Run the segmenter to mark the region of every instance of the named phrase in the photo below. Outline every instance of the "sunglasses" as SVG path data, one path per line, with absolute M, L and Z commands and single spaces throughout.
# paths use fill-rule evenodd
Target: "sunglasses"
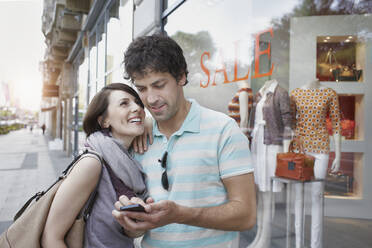
M 158 160 L 161 165 L 161 166 L 164 170 L 164 172 L 162 174 L 161 180 L 163 188 L 166 190 L 170 189 L 169 188 L 169 183 L 167 175 L 166 165 L 168 152 L 167 151 L 163 154 L 162 159 L 160 159 Z

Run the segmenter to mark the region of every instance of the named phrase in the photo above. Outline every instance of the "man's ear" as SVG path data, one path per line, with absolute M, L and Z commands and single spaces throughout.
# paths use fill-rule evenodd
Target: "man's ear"
M 180 79 L 179 81 L 178 79 L 178 83 L 177 81 L 178 85 L 183 86 L 186 84 L 186 75 L 187 74 L 183 73 Z

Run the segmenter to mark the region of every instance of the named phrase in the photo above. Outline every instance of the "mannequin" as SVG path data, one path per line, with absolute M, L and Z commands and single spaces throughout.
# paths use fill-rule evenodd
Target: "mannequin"
M 333 137 L 335 145 L 335 158 L 332 164 L 331 171 L 336 173 L 340 167 L 341 149 L 340 126 L 340 113 L 337 93 L 332 89 L 321 86 L 320 82 L 316 79 L 306 84 L 300 88 L 294 89 L 291 93 L 291 99 L 294 113 L 296 113 L 296 123 L 295 136 L 302 139 L 305 152 L 315 157 L 314 172 L 315 179 L 325 179 L 327 172 L 329 156 L 329 137 L 326 128 L 326 117 L 328 112 L 331 119 L 334 133 Z M 320 199 L 323 197 L 324 189 L 320 182 L 312 183 L 312 202 L 311 243 L 311 248 L 318 248 L 322 247 L 322 237 L 323 229 L 321 222 L 322 216 Z M 301 214 L 301 208 L 303 197 L 298 184 L 295 187 L 296 192 L 295 211 L 296 248 L 302 247 L 300 240 L 300 231 L 303 221 Z
M 249 114 L 252 108 L 253 102 L 253 94 L 249 84 L 247 81 L 239 81 L 237 84 L 239 89 L 233 98 L 228 105 L 228 112 L 229 116 L 235 119 L 241 130 L 246 136 L 248 132 L 248 124 Z
M 292 116 L 290 110 L 290 104 L 288 92 L 280 86 L 275 79 L 267 81 L 259 91 L 254 98 L 254 102 L 252 112 L 250 119 L 250 128 L 252 139 L 251 145 L 252 157 L 252 161 L 255 167 L 255 180 L 258 192 L 257 234 L 254 240 L 249 247 L 258 247 L 263 248 L 270 247 L 271 235 L 271 222 L 273 214 L 271 211 L 271 177 L 275 176 L 276 162 L 276 154 L 284 151 L 288 151 L 289 144 L 291 139 L 291 132 Z M 280 192 L 283 186 L 277 182 L 274 182 L 273 189 L 274 192 Z

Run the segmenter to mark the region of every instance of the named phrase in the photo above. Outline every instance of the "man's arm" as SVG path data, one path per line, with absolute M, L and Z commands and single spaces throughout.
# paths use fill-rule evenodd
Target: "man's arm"
M 219 206 L 203 208 L 192 208 L 179 205 L 172 201 L 160 201 L 156 203 L 152 203 L 145 206 L 147 213 L 127 212 L 121 212 L 117 209 L 122 205 L 128 205 L 129 201 L 123 197 L 115 204 L 116 210 L 113 211 L 113 215 L 124 228 L 131 232 L 145 231 L 151 229 L 173 223 L 178 223 L 215 229 L 240 231 L 252 228 L 256 220 L 256 200 L 253 173 L 250 173 L 241 175 L 230 177 L 223 180 L 228 196 L 228 202 Z M 130 201 L 138 202 L 137 198 Z
M 225 186 L 228 196 L 228 203 L 218 206 L 206 208 L 188 208 L 180 206 L 182 218 L 177 222 L 179 223 L 215 229 L 239 231 L 249 229 L 253 227 L 256 221 L 256 200 L 253 173 L 250 173 L 227 178 L 222 180 Z

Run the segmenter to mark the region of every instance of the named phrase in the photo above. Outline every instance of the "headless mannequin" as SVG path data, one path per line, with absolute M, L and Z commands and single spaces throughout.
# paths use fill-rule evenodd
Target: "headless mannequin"
M 323 185 L 319 182 L 314 182 L 316 183 L 312 183 L 312 188 L 311 192 L 312 198 L 311 200 L 312 204 L 311 212 L 312 210 L 311 235 L 311 248 L 322 248 L 322 238 L 323 230 L 322 221 L 323 215 L 321 203 L 321 198 L 323 197 L 324 191 Z M 300 230 L 303 225 L 303 217 L 301 214 L 302 202 L 304 201 L 300 185 L 296 183 L 295 188 L 295 220 L 296 242 L 296 248 L 300 248 L 304 245 L 300 243 L 302 234 Z M 314 171 L 314 175 L 316 179 L 325 179 L 327 173 L 329 154 L 316 153 L 310 152 L 306 152 L 315 157 Z M 336 172 L 340 169 L 341 147 L 341 138 L 339 132 L 337 135 L 336 132 L 333 136 L 335 147 L 335 158 L 332 164 L 331 171 Z M 325 87 L 321 86 L 320 81 L 316 79 L 305 85 L 300 88 L 303 89 L 308 90 L 317 89 L 325 89 Z
M 341 156 L 341 137 L 340 133 L 336 134 L 335 134 L 332 136 L 334 141 L 335 149 L 335 158 L 332 164 L 331 171 L 333 173 L 338 172 L 339 168 L 340 168 Z M 301 87 L 304 89 L 315 89 L 326 88 L 322 86 L 317 78 L 309 83 Z
M 272 211 L 271 204 L 272 203 L 270 189 L 271 191 L 271 185 L 269 190 L 257 188 L 258 203 L 257 212 L 257 233 L 254 240 L 248 247 L 251 248 L 257 247 L 258 248 L 269 248 L 271 240 L 271 223 L 274 212 Z M 290 139 L 283 139 L 283 146 L 273 145 L 275 152 L 271 152 L 271 155 L 276 156 L 276 152 L 287 152 L 289 148 Z M 260 90 L 260 93 L 266 94 L 270 87 L 278 81 L 275 80 L 270 80 L 265 82 L 265 83 Z M 258 154 L 254 154 L 262 151 L 258 149 L 252 148 L 252 153 L 256 158 Z M 256 164 L 259 160 L 254 159 Z M 262 99 L 259 101 L 263 101 L 266 99 Z M 256 131 L 256 123 L 254 129 Z M 268 147 L 272 145 L 266 146 L 264 147 Z M 279 189 L 275 191 L 281 191 Z M 263 148 L 266 149 L 271 149 L 269 148 Z M 262 144 L 263 146 L 263 139 Z

